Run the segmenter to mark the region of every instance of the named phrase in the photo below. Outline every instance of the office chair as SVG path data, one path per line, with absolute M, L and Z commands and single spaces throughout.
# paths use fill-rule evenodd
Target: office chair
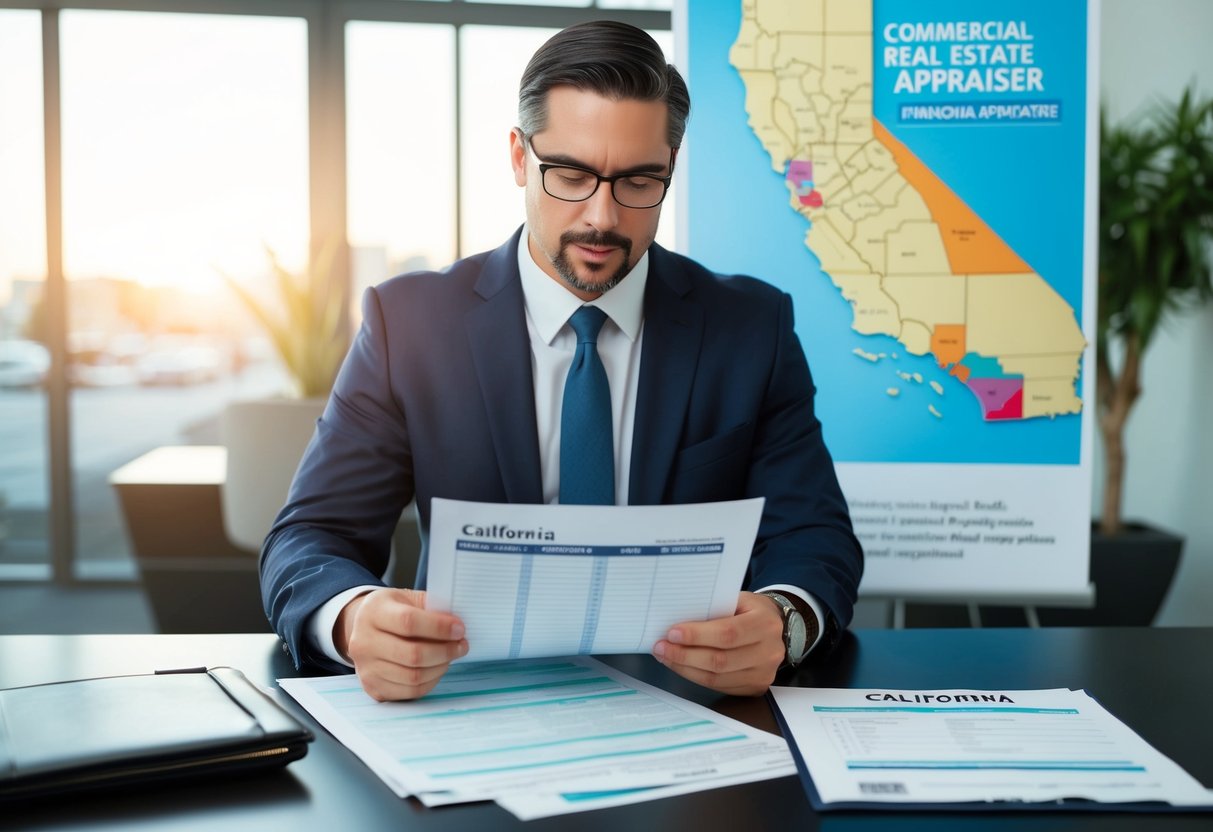
M 227 450 L 227 472 L 222 494 L 224 525 L 229 539 L 239 547 L 258 553 L 276 517 L 286 500 L 291 482 L 324 407 L 324 400 L 267 399 L 229 403 L 221 422 L 221 439 Z M 393 537 L 393 551 L 388 573 L 389 583 L 399 586 L 413 586 L 420 550 L 414 506 L 410 504 L 404 511 Z
M 287 496 L 292 479 L 325 405 L 322 400 L 299 400 L 282 398 L 230 402 L 222 415 L 220 439 L 227 449 L 227 470 L 222 492 L 222 504 L 224 527 L 229 539 L 243 549 L 258 552 Z

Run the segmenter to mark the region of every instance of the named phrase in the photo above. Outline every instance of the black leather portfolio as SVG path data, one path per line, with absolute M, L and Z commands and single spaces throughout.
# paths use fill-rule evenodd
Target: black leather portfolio
M 0 803 L 48 795 L 206 775 L 234 774 L 284 765 L 305 755 L 312 734 L 236 669 L 222 667 L 139 675 L 94 678 L 0 690 Z

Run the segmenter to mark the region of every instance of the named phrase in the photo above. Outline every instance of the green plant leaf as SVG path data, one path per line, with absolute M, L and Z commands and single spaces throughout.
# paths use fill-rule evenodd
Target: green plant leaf
M 285 268 L 272 248 L 265 246 L 276 303 L 262 300 L 230 276 L 223 274 L 226 283 L 266 332 L 285 367 L 294 381 L 298 394 L 304 397 L 328 396 L 348 346 L 343 321 L 342 288 L 336 282 L 333 267 L 338 251 L 343 248 L 336 242 L 328 242 L 319 249 L 309 269 L 299 276 Z
M 1174 103 L 1160 102 L 1128 124 L 1110 125 L 1104 110 L 1100 117 L 1098 276 L 1096 322 L 1097 361 L 1104 389 L 1129 390 L 1135 384 L 1123 384 L 1126 362 L 1115 368 L 1108 352 L 1116 341 L 1132 347 L 1140 357 L 1168 316 L 1213 298 L 1213 99 L 1200 97 L 1191 86 Z M 1119 445 L 1130 398 L 1115 422 L 1121 426 L 1112 438 Z M 1100 395 L 1101 415 L 1116 402 L 1114 396 Z M 1105 512 L 1119 512 L 1119 506 L 1105 508 Z

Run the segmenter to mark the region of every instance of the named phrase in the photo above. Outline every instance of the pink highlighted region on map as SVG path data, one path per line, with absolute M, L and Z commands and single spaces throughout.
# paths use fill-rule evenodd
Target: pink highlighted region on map
M 823 206 L 823 200 L 819 192 L 814 190 L 813 173 L 813 163 L 809 160 L 791 160 L 786 176 L 786 181 L 796 194 L 801 204 L 810 207 L 816 208 Z
M 971 377 L 965 382 L 977 398 L 983 411 L 983 418 L 989 421 L 1004 419 L 1021 419 L 1023 403 L 1023 378 L 1003 378 Z

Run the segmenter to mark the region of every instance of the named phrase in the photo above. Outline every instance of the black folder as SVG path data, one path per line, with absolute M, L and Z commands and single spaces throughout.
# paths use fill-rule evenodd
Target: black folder
M 234 668 L 216 668 L 85 679 L 0 690 L 0 803 L 74 792 L 195 777 L 238 774 L 278 767 L 305 756 L 312 733 Z

